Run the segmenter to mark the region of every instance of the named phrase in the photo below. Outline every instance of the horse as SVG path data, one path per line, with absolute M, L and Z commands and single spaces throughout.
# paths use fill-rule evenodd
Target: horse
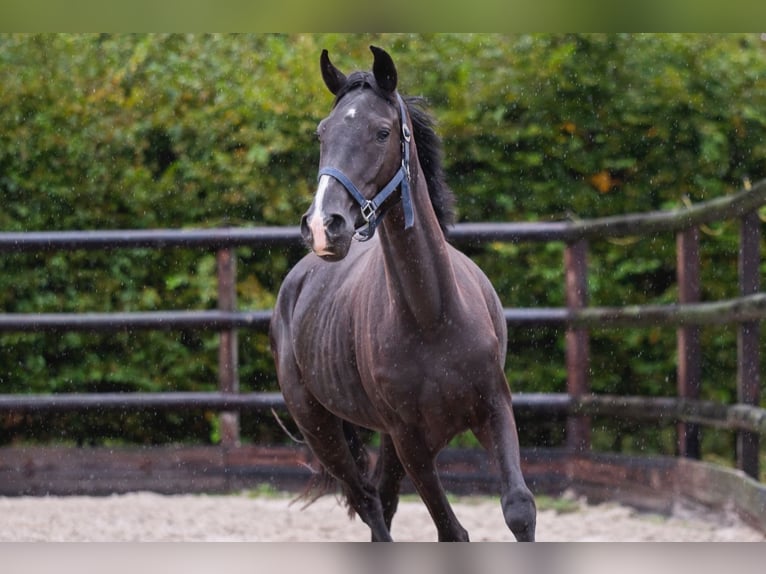
M 280 286 L 270 330 L 270 343 L 286 407 L 320 466 L 312 486 L 339 486 L 351 513 L 356 513 L 370 528 L 372 541 L 391 541 L 391 523 L 397 507 L 401 482 L 406 474 L 429 511 L 441 541 L 468 541 L 469 537 L 450 506 L 436 469 L 436 455 L 459 433 L 471 429 L 498 467 L 501 481 L 501 509 L 506 523 L 518 541 L 534 541 L 537 507 L 521 473 L 519 445 L 509 386 L 504 371 L 507 348 L 507 328 L 499 299 L 490 282 L 477 265 L 447 242 L 445 232 L 454 221 L 454 196 L 444 180 L 441 142 L 422 99 L 400 95 L 397 90 L 398 71 L 386 50 L 370 46 L 374 59 L 372 71 L 356 71 L 347 76 L 331 62 L 326 49 L 319 56 L 323 81 L 335 97 L 331 113 L 317 125 L 320 152 L 317 188 L 311 205 L 301 220 L 301 233 L 310 252 L 291 269 Z M 370 469 L 360 428 L 380 433 L 380 449 L 374 469 Z

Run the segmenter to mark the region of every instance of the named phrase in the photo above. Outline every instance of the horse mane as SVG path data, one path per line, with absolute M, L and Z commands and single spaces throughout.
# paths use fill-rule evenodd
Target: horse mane
M 443 164 L 442 142 L 435 130 L 435 121 L 426 108 L 426 100 L 421 97 L 403 96 L 412 123 L 413 135 L 416 142 L 418 161 L 426 180 L 430 200 L 442 231 L 446 233 L 447 229 L 455 223 L 455 195 L 446 183 Z M 378 87 L 373 74 L 369 72 L 358 71 L 350 74 L 347 81 L 337 94 L 333 107 L 348 93 L 360 88 L 370 88 L 381 98 L 398 107 L 394 99 Z

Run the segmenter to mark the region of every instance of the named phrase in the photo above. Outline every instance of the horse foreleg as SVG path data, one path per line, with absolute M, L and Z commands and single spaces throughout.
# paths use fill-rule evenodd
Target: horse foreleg
M 350 447 L 342 420 L 323 407 L 308 390 L 302 380 L 301 374 L 293 354 L 290 350 L 290 339 L 289 332 L 274 330 L 272 334 L 272 343 L 280 386 L 289 412 L 300 430 L 304 439 L 327 473 L 340 482 L 349 505 L 371 529 L 373 541 L 391 541 L 391 537 L 385 521 L 379 496 L 375 487 L 360 468 Z
M 280 363 L 280 384 L 288 410 L 301 432 L 304 439 L 327 473 L 339 482 L 349 505 L 371 529 L 373 541 L 392 541 L 391 537 L 383 516 L 383 511 L 377 490 L 360 467 L 350 447 L 342 420 L 324 408 L 308 391 L 300 381 L 297 366 L 293 361 L 284 361 Z
M 379 496 L 376 488 L 360 471 L 347 442 L 341 420 L 319 407 L 320 410 L 315 410 L 310 418 L 310 423 L 306 424 L 307 420 L 296 421 L 307 443 L 326 471 L 341 483 L 342 489 L 350 506 L 370 528 L 373 541 L 393 541 L 386 525 Z
M 504 518 L 506 523 L 518 541 L 535 541 L 536 508 L 533 496 L 529 490 L 522 475 L 520 463 L 520 451 L 514 417 L 509 400 L 498 405 L 488 416 L 483 424 L 473 430 L 485 448 L 496 461 L 500 469 L 501 485 L 501 501 Z
M 376 464 L 375 473 L 386 525 L 390 532 L 393 518 L 398 506 L 401 481 L 405 475 L 405 471 L 399 459 L 390 435 L 383 433 L 381 437 L 380 454 Z
M 405 470 L 426 506 L 436 526 L 439 541 L 469 541 L 468 534 L 455 515 L 449 503 L 436 470 L 435 461 L 436 454 L 431 451 L 422 440 L 414 436 L 411 429 L 406 429 L 401 436 L 392 436 L 399 458 Z

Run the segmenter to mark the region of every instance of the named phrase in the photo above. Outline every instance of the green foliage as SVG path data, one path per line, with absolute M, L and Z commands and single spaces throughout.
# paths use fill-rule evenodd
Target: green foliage
M 553 511 L 557 514 L 569 514 L 578 512 L 582 510 L 581 503 L 577 500 L 568 496 L 564 496 L 556 498 L 544 495 L 535 496 L 535 501 L 538 512 Z
M 443 138 L 448 179 L 458 196 L 461 221 L 526 221 L 586 218 L 675 207 L 727 194 L 766 176 L 766 52 L 758 35 L 324 35 L 0 35 L 0 229 L 5 231 L 204 227 L 227 225 L 294 225 L 310 201 L 319 151 L 312 133 L 332 103 L 318 72 L 318 53 L 326 47 L 341 70 L 370 66 L 369 43 L 386 47 L 399 65 L 401 91 L 427 97 Z M 69 312 L 215 308 L 214 254 L 180 250 L 5 254 L 0 257 L 0 310 L 7 312 Z M 215 388 L 217 334 L 144 332 L 109 335 L 52 335 L 6 334 L 0 336 L 0 388 L 5 392 L 209 390 Z M 592 242 L 589 285 L 592 305 L 663 303 L 676 301 L 674 237 L 658 236 L 627 242 Z M 594 331 L 592 386 L 598 392 L 662 395 L 675 393 L 675 346 L 673 330 Z M 564 305 L 561 244 L 491 244 L 469 252 L 489 274 L 507 307 Z M 557 329 L 512 330 L 507 374 L 515 391 L 563 391 L 565 382 L 563 333 Z M 302 251 L 266 252 L 238 249 L 238 296 L 241 309 L 270 309 L 282 278 Z M 703 292 L 706 300 L 736 295 L 737 225 L 721 223 L 703 237 Z M 202 416 L 150 417 L 128 417 L 103 433 L 137 441 L 210 440 L 216 429 Z M 703 329 L 705 396 L 730 401 L 734 396 L 735 335 L 732 329 Z M 276 389 L 267 340 L 263 335 L 240 332 L 240 376 L 244 390 Z M 0 421 L 0 442 L 19 436 L 86 440 L 95 423 L 63 417 L 42 430 L 29 421 Z M 279 437 L 258 421 L 244 421 L 246 432 L 259 439 Z M 544 428 L 539 436 L 560 435 Z

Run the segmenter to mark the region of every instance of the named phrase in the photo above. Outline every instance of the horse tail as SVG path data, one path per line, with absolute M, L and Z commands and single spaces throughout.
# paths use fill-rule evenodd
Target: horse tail
M 348 509 L 350 518 L 356 514 L 350 503 L 350 493 L 346 491 L 347 487 L 343 482 L 338 480 L 328 472 L 322 464 L 318 462 L 319 468 L 313 472 L 306 487 L 297 499 L 306 500 L 304 508 L 323 496 L 330 494 L 341 494 Z M 369 478 L 370 468 L 369 454 L 360 434 L 360 427 L 343 420 L 343 432 L 350 451 L 359 472 L 365 479 Z

